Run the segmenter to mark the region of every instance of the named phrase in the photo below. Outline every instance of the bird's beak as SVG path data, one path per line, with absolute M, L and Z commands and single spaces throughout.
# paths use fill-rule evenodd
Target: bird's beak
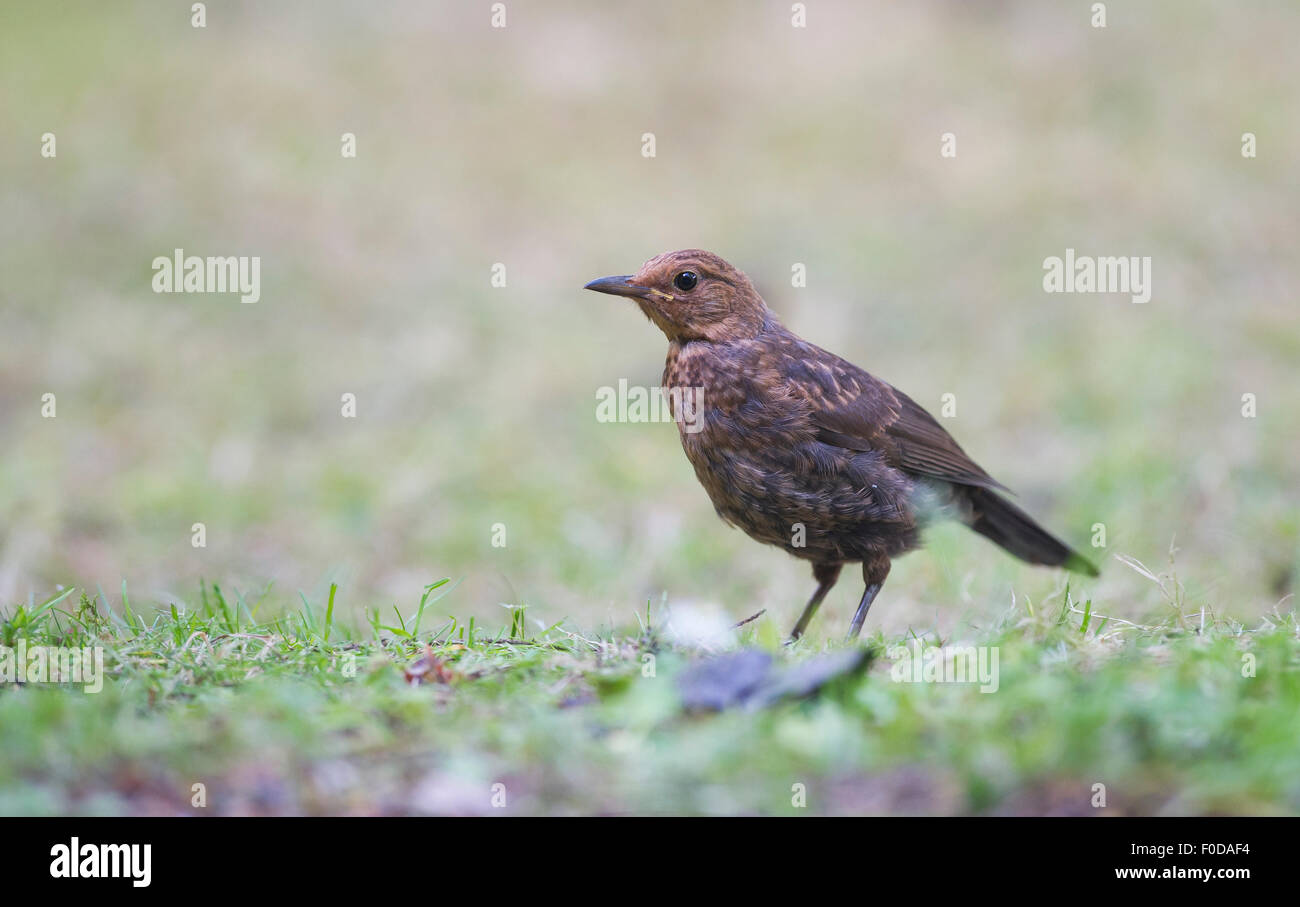
M 583 288 L 590 290 L 613 295 L 637 298 L 647 298 L 652 294 L 650 288 L 631 283 L 632 275 L 622 275 L 599 278 L 588 283 Z

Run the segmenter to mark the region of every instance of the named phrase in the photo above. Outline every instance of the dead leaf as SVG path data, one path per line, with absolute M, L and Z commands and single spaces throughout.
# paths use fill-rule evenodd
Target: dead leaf
M 404 668 L 404 678 L 410 685 L 415 686 L 428 682 L 435 682 L 445 684 L 451 683 L 457 676 L 456 672 L 442 659 L 437 656 L 432 646 L 427 646 L 424 654 L 414 662 Z

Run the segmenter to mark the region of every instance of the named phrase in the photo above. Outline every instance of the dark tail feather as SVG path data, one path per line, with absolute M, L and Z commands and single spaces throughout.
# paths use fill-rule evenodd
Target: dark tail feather
M 1051 566 L 1058 566 L 1092 576 L 1098 576 L 1098 570 L 1093 564 L 1042 528 L 1026 513 L 991 490 L 978 487 L 969 487 L 965 490 L 972 509 L 969 526 L 1019 558 L 1030 563 Z

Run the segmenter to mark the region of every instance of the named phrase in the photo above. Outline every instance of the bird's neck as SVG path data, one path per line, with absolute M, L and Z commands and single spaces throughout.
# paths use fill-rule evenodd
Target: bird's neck
M 722 344 L 751 340 L 769 331 L 782 329 L 780 322 L 770 310 L 764 306 L 759 309 L 751 309 L 731 312 L 724 318 L 704 324 L 684 328 L 674 325 L 659 324 L 671 343 L 683 344 L 693 342 L 704 342 Z

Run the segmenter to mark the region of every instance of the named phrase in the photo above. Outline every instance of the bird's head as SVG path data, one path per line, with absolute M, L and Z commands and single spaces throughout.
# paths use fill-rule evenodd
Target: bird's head
M 773 317 L 745 274 L 714 254 L 700 250 L 682 250 L 662 254 L 646 262 L 636 274 L 601 278 L 584 285 L 589 290 L 633 298 L 647 316 L 673 341 L 701 340 L 722 342 L 756 336 Z

